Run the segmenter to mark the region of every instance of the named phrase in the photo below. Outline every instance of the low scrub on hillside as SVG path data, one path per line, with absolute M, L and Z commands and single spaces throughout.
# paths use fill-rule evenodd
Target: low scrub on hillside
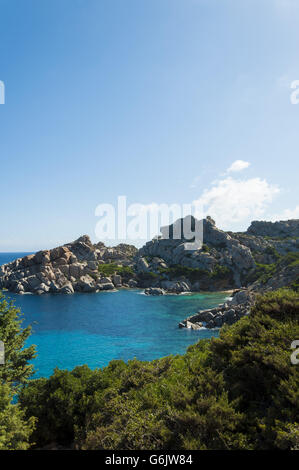
M 287 267 L 291 268 L 295 267 L 299 265 L 299 252 L 290 252 L 283 256 L 277 255 L 276 262 L 268 264 L 264 264 L 256 263 L 256 268 L 249 273 L 248 274 L 245 280 L 245 284 L 249 284 L 257 280 L 264 284 L 272 277 L 282 269 Z M 270 253 L 273 255 L 273 252 Z
M 231 271 L 228 267 L 217 264 L 212 272 L 205 269 L 195 268 L 188 267 L 180 265 L 174 265 L 167 268 L 159 268 L 160 274 L 164 274 L 168 275 L 172 279 L 176 279 L 180 277 L 184 277 L 193 282 L 201 280 L 204 278 L 207 278 L 215 280 L 219 280 L 227 278 L 229 279 L 232 275 Z
M 120 266 L 116 264 L 112 263 L 107 263 L 103 264 L 99 264 L 98 269 L 99 273 L 105 276 L 110 276 L 114 274 L 116 274 L 120 275 L 124 277 L 131 277 L 135 274 L 134 273 L 133 269 L 129 266 Z

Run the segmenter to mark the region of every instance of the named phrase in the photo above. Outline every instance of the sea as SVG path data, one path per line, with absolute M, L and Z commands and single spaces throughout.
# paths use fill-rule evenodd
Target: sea
M 201 329 L 197 331 L 178 328 L 178 322 L 201 309 L 212 308 L 225 301 L 227 294 L 222 292 L 206 293 L 196 293 L 180 295 L 146 296 L 141 289 L 127 290 L 123 289 L 115 292 L 85 293 L 76 293 L 72 295 L 50 294 L 39 296 L 29 294 L 21 295 L 5 292 L 5 296 L 14 302 L 15 306 L 22 312 L 23 326 L 32 325 L 32 333 L 26 345 L 36 344 L 37 356 L 33 361 L 35 371 L 34 378 L 49 377 L 55 368 L 72 370 L 75 366 L 86 364 L 92 368 L 102 368 L 114 359 L 130 360 L 134 358 L 141 360 L 152 360 L 166 356 L 185 353 L 188 347 L 200 339 L 218 335 L 218 330 Z M 29 253 L 0 253 L 0 265 L 8 263 Z

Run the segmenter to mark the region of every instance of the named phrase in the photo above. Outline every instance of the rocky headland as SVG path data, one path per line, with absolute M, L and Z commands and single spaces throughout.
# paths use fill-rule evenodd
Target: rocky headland
M 191 292 L 233 290 L 233 298 L 215 309 L 199 312 L 180 323 L 181 326 L 197 329 L 203 326 L 210 328 L 218 327 L 225 323 L 229 324 L 250 313 L 250 307 L 257 293 L 272 290 L 286 286 L 298 288 L 299 266 L 299 220 L 276 222 L 253 222 L 246 232 L 233 233 L 220 230 L 211 218 L 207 217 L 203 222 L 203 246 L 193 251 L 188 250 L 189 240 L 172 238 L 173 225 L 169 226 L 169 238 L 157 237 L 147 243 L 139 250 L 131 245 L 123 244 L 113 247 L 107 247 L 101 242 L 94 245 L 86 234 L 73 242 L 50 250 L 45 250 L 16 260 L 0 267 L 0 289 L 5 289 L 20 294 L 31 293 L 39 295 L 48 294 L 71 294 L 75 292 L 89 293 L 122 288 L 143 288 L 147 295 L 177 294 Z
M 93 244 L 88 236 L 84 235 L 73 242 L 50 250 L 45 250 L 16 260 L 0 267 L 0 287 L 19 294 L 30 293 L 40 295 L 48 293 L 63 294 L 71 294 L 75 292 L 94 292 L 104 290 L 112 290 L 122 285 L 123 278 L 117 274 L 119 268 L 126 272 L 126 277 L 130 276 L 132 261 L 138 250 L 133 246 L 122 244 L 112 248 L 108 248 L 102 243 Z M 111 266 L 111 275 L 105 275 L 106 270 L 101 270 L 101 266 Z

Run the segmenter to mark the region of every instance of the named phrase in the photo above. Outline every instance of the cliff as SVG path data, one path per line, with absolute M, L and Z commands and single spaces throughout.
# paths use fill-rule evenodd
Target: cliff
M 276 237 L 280 238 L 295 237 L 299 237 L 299 222 L 298 218 L 293 220 L 272 222 L 258 221 L 253 221 L 247 231 L 247 233 L 257 236 L 267 236 L 271 238 L 275 238 Z

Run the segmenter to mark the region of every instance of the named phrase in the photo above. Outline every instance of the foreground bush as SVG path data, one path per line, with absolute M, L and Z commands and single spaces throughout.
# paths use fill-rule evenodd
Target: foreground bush
M 29 448 L 29 438 L 32 434 L 34 428 L 35 418 L 31 417 L 26 420 L 24 410 L 20 409 L 20 405 L 14 403 L 16 395 L 32 375 L 33 367 L 28 363 L 35 355 L 35 350 L 33 346 L 26 348 L 24 346 L 27 339 L 30 334 L 30 328 L 23 329 L 19 310 L 15 308 L 13 304 L 7 302 L 4 296 L 0 292 L 0 340 L 4 342 L 5 346 L 5 364 L 0 364 L 0 450 L 23 450 Z
M 77 367 L 72 372 L 56 370 L 50 378 L 31 381 L 20 394 L 20 405 L 26 410 L 27 418 L 33 417 L 38 419 L 38 425 L 31 439 L 40 447 L 52 442 L 65 445 L 75 442 L 76 448 L 87 449 L 288 449 L 299 447 L 298 414 L 299 394 L 299 365 L 292 365 L 290 359 L 292 341 L 299 338 L 299 309 L 298 294 L 287 289 L 259 297 L 250 317 L 244 318 L 232 326 L 223 328 L 218 339 L 200 341 L 189 349 L 184 356 L 172 356 L 150 362 L 130 361 L 126 364 L 122 361 L 112 361 L 105 369 L 92 371 L 87 366 Z

